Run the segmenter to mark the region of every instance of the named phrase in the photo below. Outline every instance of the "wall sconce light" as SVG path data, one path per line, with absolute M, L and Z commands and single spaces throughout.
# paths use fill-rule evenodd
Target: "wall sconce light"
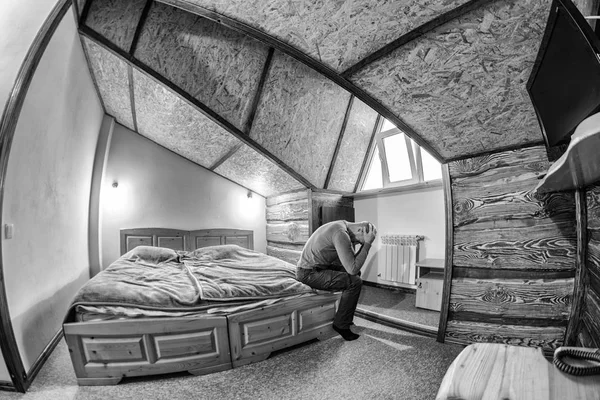
M 115 180 L 112 184 L 113 189 L 114 188 L 117 188 L 118 186 L 118 182 L 116 181 Z
M 252 191 L 249 190 L 247 193 L 247 198 L 250 198 L 248 199 L 252 198 L 253 194 L 252 195 Z

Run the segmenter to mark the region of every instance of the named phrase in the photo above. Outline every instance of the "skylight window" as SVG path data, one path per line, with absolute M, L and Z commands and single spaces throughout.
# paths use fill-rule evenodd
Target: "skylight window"
M 363 175 L 360 190 L 364 191 L 392 187 L 397 187 L 436 180 L 440 180 L 442 176 L 441 165 L 435 158 L 386 119 L 382 123 L 379 131 L 376 135 L 374 145 L 368 161 L 368 167 Z

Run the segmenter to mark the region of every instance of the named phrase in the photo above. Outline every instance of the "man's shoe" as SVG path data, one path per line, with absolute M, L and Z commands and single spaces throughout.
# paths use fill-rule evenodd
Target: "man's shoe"
M 339 328 L 334 325 L 332 325 L 333 329 L 337 332 L 347 341 L 352 341 L 358 339 L 360 335 L 354 333 L 349 329 L 345 329 Z

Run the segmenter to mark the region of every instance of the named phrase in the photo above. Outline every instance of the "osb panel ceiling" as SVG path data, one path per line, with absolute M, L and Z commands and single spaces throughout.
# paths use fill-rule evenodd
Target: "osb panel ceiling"
M 154 70 L 168 79 L 233 124 L 239 129 L 243 129 L 244 122 L 248 119 L 250 109 L 268 53 L 268 47 L 259 42 L 216 23 L 175 8 L 158 3 L 154 3 L 143 26 L 134 56 Z
M 141 72 L 133 70 L 134 92 L 139 133 L 168 149 L 206 168 L 210 168 L 233 148 L 241 143 L 239 139 L 230 134 L 223 128 L 198 111 L 179 96 Z
M 207 8 L 257 28 L 297 48 L 336 71 L 341 72 L 405 33 L 458 6 L 467 2 L 467 0 L 355 0 L 337 1 L 325 0 L 303 1 L 275 0 L 268 1 L 260 0 L 235 1 L 225 0 L 187 0 L 186 2 Z
M 543 138 L 525 86 L 532 68 L 543 32 L 544 23 L 548 15 L 550 2 L 546 0 L 517 0 L 492 3 L 460 17 L 413 41 L 350 77 L 352 81 L 380 100 L 410 126 L 444 158 L 455 158 L 466 154 L 481 153 L 500 148 L 541 142 Z
M 318 187 L 323 187 L 340 132 L 350 97 L 350 93 L 303 64 L 281 53 L 275 52 L 250 135 L 254 140 L 273 153 L 279 155 L 281 160 Z
M 106 113 L 111 115 L 121 124 L 132 130 L 135 130 L 133 120 L 128 75 L 127 64 L 113 55 L 101 46 L 83 37 L 84 47 L 88 56 L 88 60 L 91 72 L 92 72 L 105 108 Z
M 266 197 L 286 192 L 303 188 L 305 186 L 296 180 L 274 163 L 270 161 L 253 149 L 248 146 L 244 145 L 234 154 L 213 171 L 256 192 Z
M 114 0 L 106 0 L 102 1 L 91 1 L 86 25 L 102 35 L 122 50 L 129 51 L 135 35 L 135 31 L 142 14 L 146 0 L 130 0 L 126 1 Z
M 258 1 L 226 0 L 163 0 L 157 3 L 138 0 L 88 0 L 80 27 L 92 72 L 107 113 L 125 125 L 208 168 L 260 193 L 280 193 L 300 187 L 325 188 L 346 192 L 354 191 L 372 135 L 378 113 L 394 120 L 420 143 L 447 161 L 543 141 L 525 86 L 545 27 L 550 0 L 450 0 L 445 2 L 414 0 L 370 0 L 291 2 L 284 0 Z M 143 87 L 128 78 L 131 73 L 148 81 Z

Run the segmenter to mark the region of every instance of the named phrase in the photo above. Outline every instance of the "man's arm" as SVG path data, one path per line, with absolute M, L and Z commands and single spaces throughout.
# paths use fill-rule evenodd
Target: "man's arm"
M 368 255 L 369 250 L 371 246 L 371 242 L 366 242 L 362 244 L 360 250 L 355 254 L 350 237 L 346 232 L 340 231 L 333 236 L 333 242 L 340 260 L 345 270 L 352 275 L 357 275 L 360 271 Z

